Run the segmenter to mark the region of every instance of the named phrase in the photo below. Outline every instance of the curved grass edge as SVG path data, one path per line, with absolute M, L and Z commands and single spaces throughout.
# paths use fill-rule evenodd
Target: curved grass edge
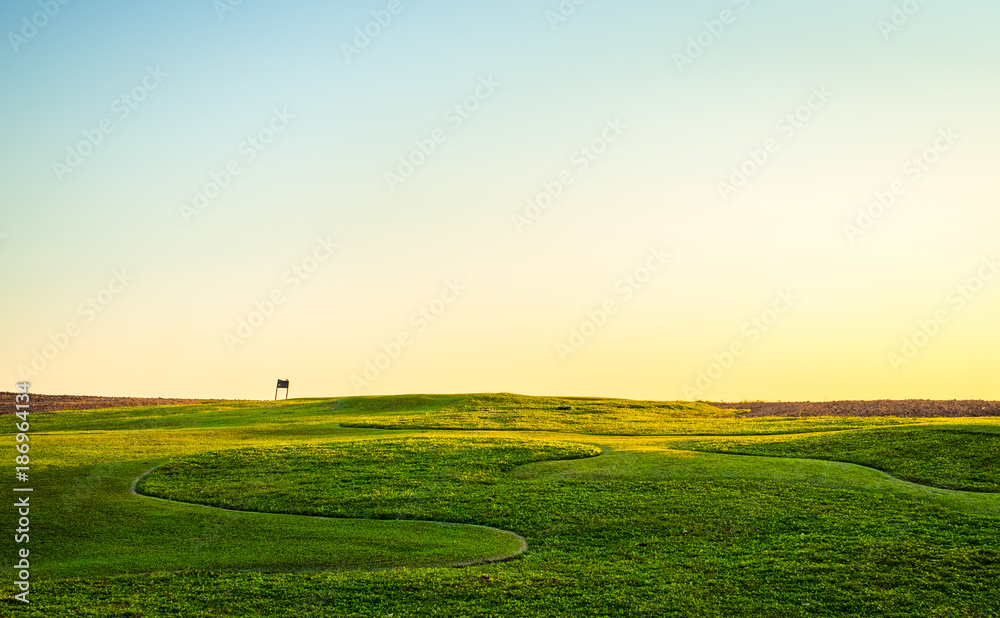
M 692 449 L 671 449 L 681 452 L 707 453 L 717 455 L 757 458 L 776 459 L 781 459 L 793 461 L 818 461 L 848 465 L 868 469 L 882 474 L 895 480 L 912 485 L 940 491 L 997 496 L 1000 496 L 1000 491 L 993 491 L 964 488 L 947 487 L 919 482 L 899 476 L 890 470 L 871 465 L 829 457 L 795 457 L 787 455 L 760 454 L 704 449 Z
M 735 454 L 678 449 L 662 452 L 649 452 L 618 450 L 601 461 L 596 458 L 580 460 L 573 466 L 560 461 L 530 463 L 520 469 L 519 476 L 524 479 L 590 479 L 594 480 L 627 479 L 682 481 L 702 480 L 706 478 L 772 482 L 791 485 L 806 484 L 824 488 L 880 493 L 884 492 L 968 514 L 1000 519 L 1000 494 L 941 488 L 919 484 L 904 480 L 877 469 L 849 462 L 757 455 L 729 456 Z M 665 466 L 663 458 L 669 452 L 673 454 L 672 465 Z
M 528 547 L 527 540 L 515 532 L 478 524 L 474 524 L 408 519 L 406 523 L 419 523 L 447 527 L 463 527 L 483 529 L 502 534 L 516 541 L 518 547 L 514 552 L 498 554 L 477 559 L 453 561 L 416 566 L 402 566 L 374 568 L 329 569 L 329 571 L 376 571 L 396 569 L 460 568 L 505 562 L 520 559 L 527 553 Z M 193 506 L 224 511 L 265 515 L 275 515 L 333 521 L 361 521 L 384 522 L 393 521 L 388 519 L 335 517 L 290 513 L 229 508 L 194 502 L 169 499 L 142 493 L 138 489 L 138 483 L 165 464 L 161 463 L 148 469 L 134 479 L 130 486 L 130 493 L 135 496 L 146 499 Z
M 769 435 L 747 440 L 736 437 L 717 437 L 711 440 L 687 440 L 682 443 L 684 449 L 699 452 L 846 463 L 874 469 L 906 482 L 932 488 L 983 494 L 1000 494 L 999 469 L 996 465 L 996 446 L 976 442 L 953 444 L 957 435 L 996 440 L 1000 435 L 1000 427 L 993 425 L 964 425 L 929 423 L 908 427 L 876 428 L 798 436 L 784 440 L 771 440 Z M 951 448 L 957 449 L 945 458 L 939 452 Z

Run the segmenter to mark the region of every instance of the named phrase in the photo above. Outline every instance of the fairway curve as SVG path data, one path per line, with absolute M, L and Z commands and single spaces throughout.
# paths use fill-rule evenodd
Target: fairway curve
M 1000 518 L 1000 494 L 939 488 L 907 481 L 875 468 L 853 463 L 827 460 L 711 452 L 679 449 L 643 451 L 620 447 L 599 457 L 572 461 L 550 461 L 527 464 L 518 470 L 518 478 L 548 480 L 660 480 L 675 481 L 744 480 L 810 485 L 824 488 L 857 490 L 875 493 L 886 493 L 966 513 Z
M 422 547 L 391 547 L 399 552 L 402 562 L 391 563 L 391 551 L 380 552 L 381 566 L 466 566 L 511 560 L 526 553 L 527 540 L 500 523 L 511 510 L 521 508 L 520 501 L 504 499 L 513 469 L 523 463 L 548 459 L 597 456 L 601 449 L 591 446 L 546 441 L 485 438 L 446 439 L 411 437 L 335 441 L 322 444 L 240 448 L 194 453 L 156 466 L 131 479 L 131 493 L 173 504 L 197 505 L 236 516 L 285 517 L 295 521 L 321 522 L 325 526 L 342 526 L 344 521 L 355 522 L 354 534 L 366 535 L 370 544 L 379 538 L 364 530 L 366 525 L 385 531 L 390 526 L 422 527 Z M 373 563 L 362 555 L 349 554 L 349 538 L 336 567 L 365 569 Z
M 511 531 L 482 525 L 421 520 L 406 520 L 397 522 L 404 525 L 420 525 L 436 527 L 445 530 L 479 531 L 504 537 L 508 542 L 505 550 L 491 555 L 484 555 L 473 558 L 433 562 L 417 565 L 410 564 L 386 565 L 374 568 L 358 566 L 353 568 L 345 568 L 332 565 L 329 569 L 318 568 L 309 570 L 361 570 L 365 571 L 398 568 L 456 568 L 504 562 L 520 558 L 529 549 L 525 538 Z M 392 525 L 391 521 L 362 518 L 348 518 L 246 510 L 214 506 L 187 501 L 162 498 L 145 494 L 138 491 L 138 485 L 146 477 L 158 469 L 159 465 L 146 470 L 132 481 L 129 492 L 137 498 L 223 512 L 273 517 L 278 519 L 291 518 L 312 521 L 341 522 L 371 522 L 378 525 Z M 352 539 L 341 539 L 346 542 Z

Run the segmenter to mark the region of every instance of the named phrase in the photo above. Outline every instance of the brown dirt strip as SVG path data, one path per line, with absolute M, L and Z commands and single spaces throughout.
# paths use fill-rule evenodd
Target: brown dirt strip
M 910 400 L 841 401 L 823 402 L 767 402 L 711 403 L 716 407 L 728 409 L 750 409 L 744 416 L 749 417 L 778 416 L 848 416 L 859 417 L 882 416 L 923 418 L 936 417 L 979 417 L 1000 416 L 1000 402 L 977 400 L 932 400 L 914 399 Z
M 149 398 L 51 395 L 30 393 L 29 411 L 33 413 L 42 413 L 69 410 L 81 410 L 120 407 L 177 405 L 199 404 L 205 400 L 170 398 Z M 0 392 L 0 415 L 11 414 L 15 413 L 15 392 Z

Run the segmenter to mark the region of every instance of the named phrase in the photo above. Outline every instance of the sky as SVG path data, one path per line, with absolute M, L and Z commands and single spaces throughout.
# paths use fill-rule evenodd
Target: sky
M 291 397 L 474 392 L 507 392 L 671 400 L 1000 399 L 1000 220 L 996 171 L 1000 165 L 1000 40 L 994 32 L 1000 9 L 996 1 L 808 0 L 627 1 L 589 0 L 420 1 L 216 0 L 126 1 L 10 0 L 1 6 L 0 97 L 0 283 L 4 292 L 0 365 L 10 389 L 23 380 L 41 394 L 269 399 L 277 379 L 289 379 Z

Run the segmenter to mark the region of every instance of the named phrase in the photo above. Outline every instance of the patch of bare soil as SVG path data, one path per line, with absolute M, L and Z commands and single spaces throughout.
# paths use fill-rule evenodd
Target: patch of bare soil
M 80 410 L 119 407 L 200 404 L 203 401 L 191 399 L 114 397 L 59 395 L 49 395 L 30 393 L 29 412 L 34 413 L 40 413 L 70 410 Z M 15 392 L 0 392 L 0 415 L 12 414 L 16 411 L 15 404 Z
M 744 416 L 754 417 L 771 416 L 860 416 L 925 417 L 973 417 L 1000 416 L 1000 402 L 977 400 L 931 400 L 915 399 L 911 400 L 842 401 L 824 402 L 755 402 L 733 403 L 712 403 L 716 407 L 728 409 L 750 409 Z

